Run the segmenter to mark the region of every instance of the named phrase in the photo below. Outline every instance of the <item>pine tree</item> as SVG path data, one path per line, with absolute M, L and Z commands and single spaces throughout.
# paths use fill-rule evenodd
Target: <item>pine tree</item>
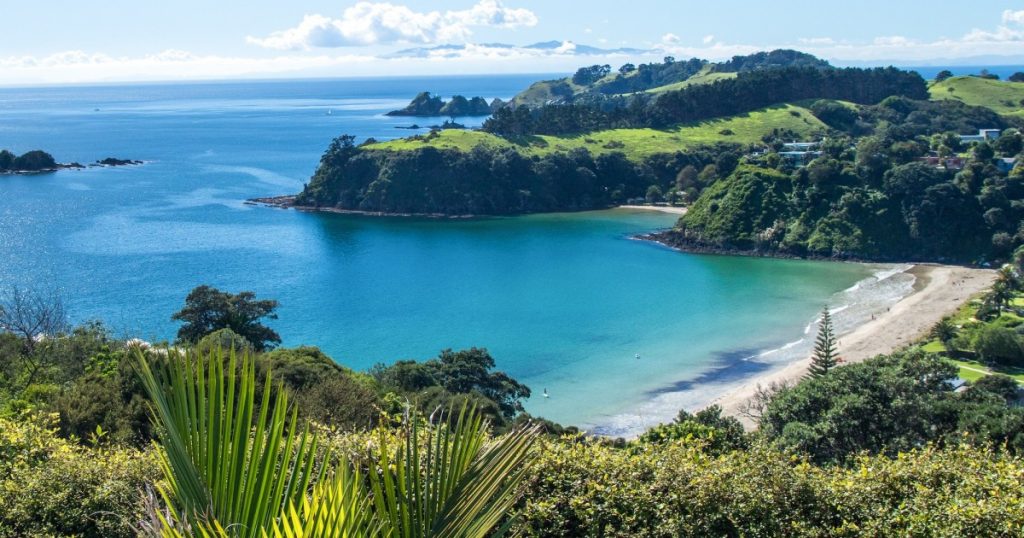
M 810 377 L 820 377 L 825 375 L 832 369 L 836 367 L 838 361 L 835 336 L 834 336 L 830 314 L 827 305 L 823 310 L 820 324 L 809 371 Z

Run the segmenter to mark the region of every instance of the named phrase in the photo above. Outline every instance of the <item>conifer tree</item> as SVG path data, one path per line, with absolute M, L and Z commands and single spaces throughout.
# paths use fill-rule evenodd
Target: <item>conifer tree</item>
M 821 320 L 809 371 L 810 377 L 821 377 L 837 366 L 837 358 L 836 342 L 832 326 L 831 317 L 827 305 L 822 312 Z

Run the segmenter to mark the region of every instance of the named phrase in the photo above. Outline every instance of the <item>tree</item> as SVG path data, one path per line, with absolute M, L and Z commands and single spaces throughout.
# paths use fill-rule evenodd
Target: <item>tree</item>
M 1015 72 L 1015 73 L 1011 75 L 1008 79 L 1010 82 L 1023 83 L 1024 83 L 1024 72 Z
M 939 320 L 930 330 L 929 335 L 933 338 L 938 339 L 940 342 L 947 343 L 953 339 L 956 335 L 956 328 L 949 316 L 946 316 Z
M 14 286 L 5 296 L 0 297 L 0 332 L 9 333 L 17 337 L 21 349 L 17 356 L 24 363 L 25 387 L 31 385 L 40 370 L 54 359 L 51 354 L 43 353 L 39 348 L 61 334 L 65 334 L 69 329 L 63 298 L 56 290 L 46 291 L 25 289 Z
M 259 322 L 264 318 L 277 319 L 275 311 L 279 303 L 275 300 L 256 300 L 254 291 L 245 291 L 235 294 L 224 292 L 210 286 L 202 285 L 192 290 L 186 298 L 185 307 L 170 318 L 183 323 L 178 332 L 178 339 L 183 342 L 196 344 L 205 336 L 221 329 L 229 329 L 252 344 L 255 351 L 262 351 L 273 347 L 281 342 L 280 336 L 274 331 Z
M 0 171 L 3 171 L 11 169 L 15 159 L 15 155 L 9 151 L 5 149 L 6 150 L 0 150 Z
M 820 324 L 815 346 L 809 369 L 809 375 L 812 377 L 821 377 L 837 366 L 837 354 L 835 338 L 833 331 L 831 318 L 827 305 L 822 311 Z
M 1024 347 L 1021 340 L 1013 330 L 995 325 L 986 325 L 977 334 L 975 346 L 982 360 L 986 362 L 1017 366 L 1024 364 Z
M 954 76 L 952 72 L 948 70 L 943 70 L 936 74 L 935 79 L 936 82 L 941 82 L 950 78 Z
M 663 195 L 662 190 L 656 185 L 650 185 L 645 194 L 645 200 L 649 203 L 654 203 L 662 201 Z
M 631 63 L 626 63 L 621 66 L 618 71 L 619 73 L 624 75 L 632 72 L 636 70 L 636 66 Z
M 55 168 L 57 165 L 53 157 L 49 154 L 40 150 L 32 150 L 14 159 L 11 168 L 15 170 L 24 171 L 35 171 L 51 169 Z
M 1019 287 L 1019 283 L 1016 275 L 1011 267 L 1008 265 L 1000 269 L 996 279 L 989 292 L 985 297 L 984 302 L 995 308 L 997 314 L 1001 314 L 1004 309 L 1008 308 L 1015 296 L 1015 292 Z

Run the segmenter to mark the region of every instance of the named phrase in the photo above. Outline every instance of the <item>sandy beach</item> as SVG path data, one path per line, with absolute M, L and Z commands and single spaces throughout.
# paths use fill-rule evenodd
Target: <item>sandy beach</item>
M 856 363 L 880 354 L 885 354 L 905 347 L 925 335 L 936 322 L 946 315 L 953 312 L 973 296 L 983 291 L 991 285 L 996 275 L 995 270 L 923 264 L 914 266 L 908 271 L 915 276 L 914 291 L 874 319 L 838 337 L 838 351 L 845 364 Z M 744 406 L 756 393 L 759 386 L 767 386 L 773 383 L 795 383 L 807 374 L 810 358 L 808 357 L 757 377 L 711 402 L 722 407 L 724 414 L 738 417 L 748 429 L 754 427 L 753 421 L 741 414 Z
M 645 205 L 621 205 L 617 208 L 655 211 L 672 214 L 681 215 L 685 214 L 687 211 L 686 207 L 665 206 Z

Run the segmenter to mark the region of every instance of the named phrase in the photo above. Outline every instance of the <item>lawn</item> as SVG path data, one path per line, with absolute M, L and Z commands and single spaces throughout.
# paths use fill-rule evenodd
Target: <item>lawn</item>
M 736 116 L 682 125 L 671 129 L 617 129 L 570 136 L 534 136 L 515 142 L 483 132 L 460 130 L 443 130 L 435 137 L 407 138 L 367 145 L 365 149 L 398 151 L 429 147 L 467 151 L 478 145 L 493 147 L 512 147 L 528 155 L 540 155 L 586 147 L 594 155 L 616 151 L 623 152 L 629 159 L 638 160 L 657 153 L 668 153 L 716 143 L 755 144 L 775 129 L 792 130 L 801 138 L 808 138 L 825 131 L 827 127 L 806 108 L 793 105 L 780 105 Z
M 1007 375 L 1013 378 L 1020 384 L 1024 384 L 1024 368 L 1016 367 L 991 367 L 978 361 L 954 359 L 946 359 L 960 368 L 959 376 L 968 381 L 974 381 L 982 377 L 996 373 Z
M 928 89 L 933 100 L 956 99 L 970 105 L 983 106 L 1002 114 L 1024 117 L 1024 83 L 1017 83 L 1005 81 L 992 80 L 975 77 L 954 77 L 943 81 L 934 83 Z

